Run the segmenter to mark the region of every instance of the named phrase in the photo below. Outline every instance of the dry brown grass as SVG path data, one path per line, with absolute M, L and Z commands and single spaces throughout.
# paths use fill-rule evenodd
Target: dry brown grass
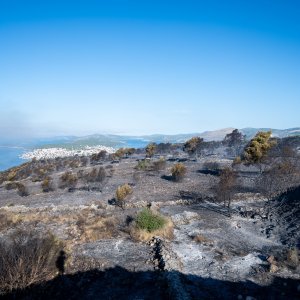
M 213 241 L 204 236 L 200 234 L 196 234 L 198 235 L 194 235 L 192 238 L 194 242 L 206 245 L 209 245 L 213 244 Z
M 103 239 L 107 239 L 110 238 L 115 237 L 118 235 L 117 228 L 117 220 L 115 217 L 111 216 L 103 217 L 99 216 L 95 216 L 94 218 L 85 219 L 81 217 L 77 220 L 77 225 L 81 233 L 81 234 L 80 238 L 81 242 L 91 242 Z
M 171 240 L 174 238 L 174 225 L 170 218 L 165 218 L 166 222 L 163 228 L 150 232 L 144 229 L 137 228 L 135 224 L 134 223 L 130 226 L 129 233 L 133 240 L 138 241 L 143 241 L 145 242 L 151 240 L 153 237 L 158 236 L 166 239 Z
M 2 210 L 0 210 L 0 231 L 3 231 L 10 228 L 15 226 L 16 224 L 20 222 L 20 221 L 19 217 L 15 214 L 8 211 Z
M 20 213 L 7 210 L 0 210 L 0 231 L 1 231 L 11 228 L 34 228 L 38 225 L 46 228 L 53 225 L 58 226 L 62 226 L 67 237 L 66 242 L 66 247 L 71 247 L 76 243 L 90 242 L 103 239 L 108 239 L 119 235 L 118 226 L 119 222 L 116 217 L 99 213 L 100 212 L 89 208 L 86 208 L 79 211 L 63 211 L 54 213 L 50 210 L 39 211 L 35 210 Z
M 0 295 L 11 291 L 14 289 L 23 289 L 32 284 L 47 280 L 53 277 L 57 273 L 56 262 L 59 252 L 62 248 L 62 244 L 51 234 L 42 234 L 37 232 L 19 231 L 15 231 L 5 239 L 0 239 Z

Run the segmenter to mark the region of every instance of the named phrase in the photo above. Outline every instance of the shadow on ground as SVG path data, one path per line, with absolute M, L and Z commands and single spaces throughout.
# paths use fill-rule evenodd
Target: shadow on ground
M 151 271 L 139 272 L 129 271 L 120 267 L 115 267 L 104 271 L 94 270 L 72 274 L 58 276 L 52 280 L 39 284 L 31 286 L 25 290 L 21 291 L 16 291 L 3 297 L 3 299 L 119 299 L 181 299 L 181 297 L 176 297 L 180 288 L 186 290 L 183 294 L 188 295 L 188 299 L 245 299 L 248 295 L 258 300 L 263 299 L 271 300 L 280 299 L 299 299 L 300 295 L 299 287 L 300 282 L 296 280 L 277 278 L 274 279 L 272 284 L 268 286 L 261 286 L 248 281 L 244 282 L 234 282 L 222 281 L 210 278 L 203 278 L 192 275 L 187 275 L 177 272 L 167 272 Z

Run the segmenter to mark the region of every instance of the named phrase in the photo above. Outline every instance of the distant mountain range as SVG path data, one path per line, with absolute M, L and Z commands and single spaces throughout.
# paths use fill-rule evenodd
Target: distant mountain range
M 170 135 L 159 134 L 138 136 L 129 136 L 106 134 L 97 134 L 79 137 L 73 136 L 60 137 L 55 139 L 44 140 L 44 144 L 40 139 L 39 144 L 43 144 L 43 147 L 54 147 L 77 148 L 88 146 L 102 145 L 112 147 L 137 147 L 135 148 L 143 147 L 151 142 L 160 143 L 182 143 L 194 136 L 198 136 L 202 138 L 206 141 L 222 141 L 226 135 L 234 130 L 234 128 L 225 128 L 219 130 L 207 131 L 200 133 L 194 133 Z M 248 128 L 238 129 L 247 137 L 245 138 L 250 139 L 259 131 L 267 131 L 271 130 L 273 136 L 281 138 L 291 136 L 295 136 L 300 135 L 300 127 L 295 128 L 285 129 L 259 128 Z
M 39 138 L 27 140 L 9 140 L 1 139 L 0 144 L 0 171 L 24 162 L 20 157 L 23 154 L 39 148 L 51 148 L 55 147 L 60 148 L 73 149 L 77 150 L 85 148 L 87 146 L 96 146 L 100 145 L 114 148 L 127 147 L 141 148 L 146 146 L 149 142 L 162 143 L 182 143 L 194 136 L 200 136 L 206 141 L 219 141 L 223 140 L 227 133 L 231 133 L 234 128 L 227 128 L 213 131 L 207 131 L 200 133 L 195 133 L 171 135 L 157 134 L 153 135 L 133 136 L 127 136 L 107 134 L 97 134 L 79 137 L 75 136 L 64 136 L 48 138 Z M 281 138 L 291 136 L 300 136 L 300 127 L 295 128 L 285 129 L 281 130 L 268 128 L 248 128 L 238 129 L 247 137 L 245 138 L 250 139 L 259 131 L 264 131 L 271 130 L 274 136 Z

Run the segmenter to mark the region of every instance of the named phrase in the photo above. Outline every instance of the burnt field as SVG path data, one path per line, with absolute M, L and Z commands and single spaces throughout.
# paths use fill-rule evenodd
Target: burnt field
M 103 152 L 92 156 L 36 160 L 0 173 L 0 244 L 1 250 L 0 269 L 0 292 L 5 298 L 44 299 L 96 299 L 181 299 L 245 299 L 251 297 L 258 299 L 298 299 L 300 294 L 299 258 L 300 236 L 299 160 L 298 145 L 295 138 L 271 141 L 265 155 L 256 160 L 249 148 L 252 142 L 240 141 L 234 143 L 232 136 L 221 142 L 209 142 L 191 140 L 190 144 L 174 145 L 169 144 L 151 145 L 144 149 L 122 149 L 111 155 Z M 29 259 L 20 265 L 23 254 Z

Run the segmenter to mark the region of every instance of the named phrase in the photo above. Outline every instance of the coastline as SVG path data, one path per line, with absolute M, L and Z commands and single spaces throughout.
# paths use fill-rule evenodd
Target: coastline
M 99 145 L 95 146 L 85 146 L 85 147 L 81 149 L 77 149 L 55 148 L 57 147 L 49 148 L 40 148 L 24 153 L 18 157 L 25 160 L 29 160 L 34 158 L 39 160 L 40 159 L 53 159 L 59 157 L 85 156 L 86 156 L 98 153 L 101 151 L 105 151 L 110 154 L 111 153 L 115 152 L 115 148 Z

